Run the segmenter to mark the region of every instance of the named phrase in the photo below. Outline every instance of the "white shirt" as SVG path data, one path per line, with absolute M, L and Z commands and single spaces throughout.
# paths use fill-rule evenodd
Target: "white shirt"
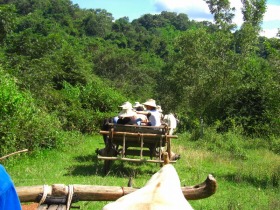
M 151 117 L 150 115 L 149 120 L 151 124 L 151 126 L 160 126 L 161 124 L 161 113 L 156 110 L 149 110 L 150 114 L 151 112 Z

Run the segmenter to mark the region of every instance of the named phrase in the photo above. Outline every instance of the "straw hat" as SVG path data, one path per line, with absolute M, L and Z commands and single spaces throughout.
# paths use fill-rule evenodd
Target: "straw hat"
M 123 109 L 130 109 L 131 111 L 132 107 L 132 104 L 131 103 L 127 101 L 127 102 L 124 103 L 120 106 L 118 107 L 121 107 Z
M 137 113 L 131 109 L 124 109 L 117 115 L 122 118 L 129 117 L 131 117 L 135 115 Z
M 157 105 L 156 108 L 158 112 L 162 113 L 163 111 L 160 105 Z
M 138 107 L 142 107 L 144 106 L 140 103 L 139 102 L 135 102 L 134 106 L 132 107 L 136 108 Z
M 150 106 L 156 108 L 156 103 L 154 99 L 149 99 L 144 103 L 143 104 L 143 105 L 148 106 Z

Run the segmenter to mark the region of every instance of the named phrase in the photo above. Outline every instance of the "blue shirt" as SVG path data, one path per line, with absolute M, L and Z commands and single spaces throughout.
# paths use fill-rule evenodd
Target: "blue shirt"
M 116 124 L 117 124 L 117 122 L 119 118 L 120 117 L 116 116 L 113 118 L 113 123 Z
M 4 167 L 0 164 L 0 210 L 21 210 L 21 206 L 20 201 L 19 199 L 13 183 L 9 175 L 6 171 Z

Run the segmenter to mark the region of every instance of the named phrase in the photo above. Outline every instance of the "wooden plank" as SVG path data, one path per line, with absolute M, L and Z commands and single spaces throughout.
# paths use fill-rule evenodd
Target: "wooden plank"
M 139 137 L 141 138 L 140 153 L 140 159 L 142 159 L 143 155 L 143 148 L 144 144 L 143 140 L 143 136 Z
M 122 147 L 122 152 L 121 156 L 124 157 L 125 153 L 125 145 L 126 141 L 125 143 L 126 137 L 126 135 L 123 135 L 123 140 L 122 144 L 123 142 Z
M 143 162 L 156 163 L 164 163 L 164 161 L 162 160 L 158 160 L 142 159 L 136 159 L 130 158 L 114 157 L 107 157 L 98 155 L 98 157 L 97 155 L 98 159 L 103 160 L 118 160 L 122 161 L 137 162 L 141 162 L 145 163 Z M 172 161 L 169 162 L 171 163 L 176 163 L 176 160 L 172 160 Z
M 139 148 L 129 148 L 128 150 L 127 148 L 125 155 L 128 156 L 139 156 L 139 153 L 141 153 L 141 149 L 140 151 Z M 139 159 L 143 159 L 143 156 L 150 157 L 150 151 L 148 150 L 143 148 L 142 151 L 142 158 L 141 157 L 141 154 Z
M 112 132 L 114 136 L 117 135 L 121 135 L 121 136 L 125 135 L 130 136 L 138 136 L 142 135 L 146 137 L 163 137 L 174 138 L 178 138 L 178 136 L 176 135 L 166 135 L 159 133 L 138 133 L 126 132 L 118 131 L 114 131 Z M 102 130 L 98 133 L 103 134 L 110 134 L 110 131 L 104 131 Z

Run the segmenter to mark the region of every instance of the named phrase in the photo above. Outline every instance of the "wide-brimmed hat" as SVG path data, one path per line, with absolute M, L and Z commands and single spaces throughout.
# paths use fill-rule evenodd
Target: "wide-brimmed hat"
M 163 111 L 160 105 L 157 105 L 156 107 L 157 111 L 162 113 Z
M 143 104 L 142 104 L 138 102 L 134 102 L 136 103 L 132 106 L 135 108 L 139 107 L 143 107 Z
M 137 113 L 131 109 L 124 109 L 117 115 L 122 118 L 127 117 L 131 117 L 135 115 Z
M 123 109 L 130 109 L 131 111 L 132 107 L 132 104 L 131 103 L 127 101 L 128 102 L 124 102 L 121 106 L 118 107 L 121 107 Z
M 150 106 L 156 108 L 156 103 L 154 99 L 149 99 L 144 103 L 143 104 L 143 105 L 148 106 Z

